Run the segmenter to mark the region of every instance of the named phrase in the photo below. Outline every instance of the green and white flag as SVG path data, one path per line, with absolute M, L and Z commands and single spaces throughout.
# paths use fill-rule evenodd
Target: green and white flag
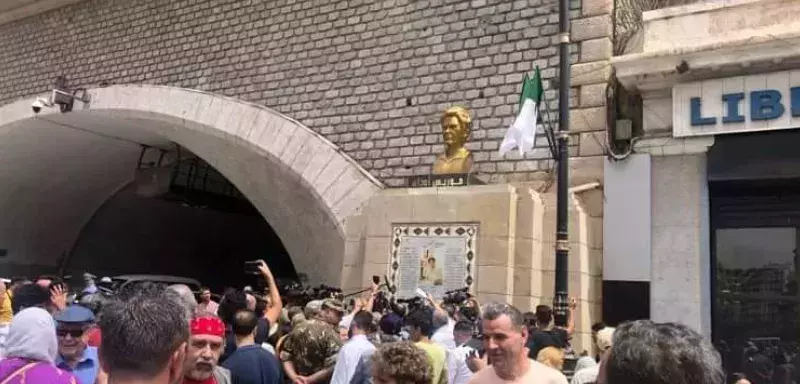
M 523 81 L 522 90 L 520 95 L 519 108 L 518 114 L 513 124 L 509 127 L 501 144 L 499 150 L 500 156 L 504 155 L 514 148 L 518 148 L 520 154 L 524 156 L 524 153 L 533 149 L 535 142 L 538 118 L 538 108 L 542 98 L 543 90 L 539 67 L 537 66 L 535 70 L 535 74 L 531 79 L 526 72 Z

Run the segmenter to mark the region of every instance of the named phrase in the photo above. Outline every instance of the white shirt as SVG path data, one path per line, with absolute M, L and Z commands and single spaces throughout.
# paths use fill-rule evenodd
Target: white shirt
M 276 355 L 276 353 L 273 346 L 268 343 L 263 343 L 261 344 L 262 348 L 266 350 L 274 355 Z
M 447 349 L 446 353 L 447 359 L 447 364 L 448 384 L 466 384 L 472 376 L 472 374 L 466 362 L 466 358 L 468 351 L 460 348 L 468 348 L 470 351 L 472 348 L 466 346 L 453 349 Z
M 349 330 L 353 319 L 355 317 L 351 314 L 350 314 L 343 317 L 342 318 L 338 325 L 340 328 L 344 328 Z
M 451 319 L 449 319 L 448 323 L 435 331 L 431 338 L 431 342 L 435 344 L 439 344 L 447 349 L 452 349 L 456 348 L 456 345 L 454 337 L 454 330 L 455 322 Z
M 375 346 L 369 341 L 365 335 L 355 335 L 344 344 L 339 352 L 330 383 L 333 384 L 349 384 L 361 359 L 362 355 L 366 352 L 375 350 Z
M 596 382 L 599 374 L 599 364 L 594 366 L 582 369 L 576 372 L 571 380 L 571 384 L 585 384 L 592 383 Z

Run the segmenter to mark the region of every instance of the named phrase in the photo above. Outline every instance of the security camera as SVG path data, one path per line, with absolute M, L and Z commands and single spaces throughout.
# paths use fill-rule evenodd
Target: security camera
M 52 107 L 53 105 L 51 102 L 43 98 L 38 98 L 32 103 L 31 107 L 34 113 L 37 114 L 41 112 L 42 108 L 47 107 Z

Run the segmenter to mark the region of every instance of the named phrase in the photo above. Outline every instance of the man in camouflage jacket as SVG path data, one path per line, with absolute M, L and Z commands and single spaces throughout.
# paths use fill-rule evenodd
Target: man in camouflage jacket
M 306 384 L 326 383 L 330 380 L 337 356 L 342 344 L 336 328 L 344 312 L 343 306 L 340 301 L 328 299 L 324 301 L 317 318 L 308 320 L 298 325 L 286 338 L 281 346 L 280 357 L 287 376 L 293 383 Z

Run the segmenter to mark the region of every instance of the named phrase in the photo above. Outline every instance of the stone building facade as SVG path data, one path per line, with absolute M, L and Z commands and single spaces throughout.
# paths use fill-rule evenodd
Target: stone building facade
M 374 276 L 389 272 L 395 224 L 408 222 L 431 227 L 453 223 L 478 224 L 476 256 L 471 260 L 472 290 L 481 298 L 512 302 L 524 310 L 553 301 L 555 212 L 554 163 L 543 135 L 531 153 L 498 155 L 497 148 L 515 115 L 523 73 L 539 65 L 544 79 L 546 107 L 541 110 L 545 124 L 557 124 L 558 53 L 557 44 L 558 2 L 553 0 L 427 0 L 337 1 L 305 0 L 16 0 L 0 8 L 0 141 L 1 163 L 22 165 L 0 170 L 0 182 L 14 187 L 0 191 L 0 208 L 14 225 L 0 226 L 0 246 L 10 249 L 3 268 L 22 273 L 59 266 L 76 245 L 106 202 L 132 185 L 131 169 L 143 145 L 158 149 L 175 142 L 208 162 L 237 187 L 277 233 L 297 270 L 308 274 L 311 280 L 355 289 Z M 571 122 L 571 217 L 570 293 L 580 300 L 576 346 L 590 350 L 589 324 L 600 319 L 602 262 L 603 170 L 608 115 L 607 85 L 611 76 L 612 34 L 612 0 L 573 0 L 571 12 L 572 59 Z M 401 188 L 408 176 L 428 174 L 436 155 L 444 150 L 439 122 L 442 110 L 460 104 L 471 110 L 474 123 L 468 147 L 475 157 L 474 172 L 493 185 L 443 188 Z M 34 115 L 30 103 L 51 91 L 58 76 L 64 76 L 70 89 L 84 88 L 91 100 L 67 114 L 48 109 Z
M 390 186 L 400 186 L 404 176 L 428 173 L 436 153 L 443 149 L 438 126 L 439 113 L 452 104 L 470 107 L 475 121 L 470 148 L 474 152 L 478 170 L 496 182 L 528 180 L 553 165 L 543 136 L 534 151 L 522 157 L 515 153 L 502 158 L 496 152 L 505 131 L 513 119 L 523 72 L 541 67 L 550 111 L 544 119 L 557 120 L 557 0 L 370 1 L 200 0 L 93 0 L 83 1 L 0 25 L 0 104 L 50 90 L 56 76 L 65 76 L 71 86 L 93 87 L 109 84 L 155 84 L 202 90 L 264 105 L 295 119 L 332 141 L 372 174 Z M 611 0 L 573 1 L 572 38 L 576 43 L 573 49 L 573 152 L 581 158 L 602 155 L 606 116 L 605 84 L 610 74 L 607 62 L 611 55 Z
M 713 339 L 722 354 L 728 373 L 745 371 L 749 345 L 766 348 L 765 340 L 782 350 L 792 350 L 798 336 L 797 315 L 798 228 L 796 214 L 799 203 L 797 187 L 800 165 L 796 148 L 800 139 L 798 115 L 798 51 L 785 49 L 800 42 L 799 3 L 789 0 L 737 0 L 722 2 L 705 2 L 647 12 L 644 16 L 643 43 L 639 50 L 613 58 L 616 75 L 624 87 L 642 97 L 642 137 L 635 142 L 633 155 L 615 164 L 605 179 L 608 200 L 644 204 L 628 211 L 627 222 L 605 223 L 606 246 L 605 270 L 613 270 L 619 280 L 637 281 L 648 285 L 649 317 L 657 321 L 675 321 L 687 324 Z M 619 241 L 637 245 L 624 254 L 610 245 Z M 640 235 L 638 241 L 630 241 L 631 234 Z

